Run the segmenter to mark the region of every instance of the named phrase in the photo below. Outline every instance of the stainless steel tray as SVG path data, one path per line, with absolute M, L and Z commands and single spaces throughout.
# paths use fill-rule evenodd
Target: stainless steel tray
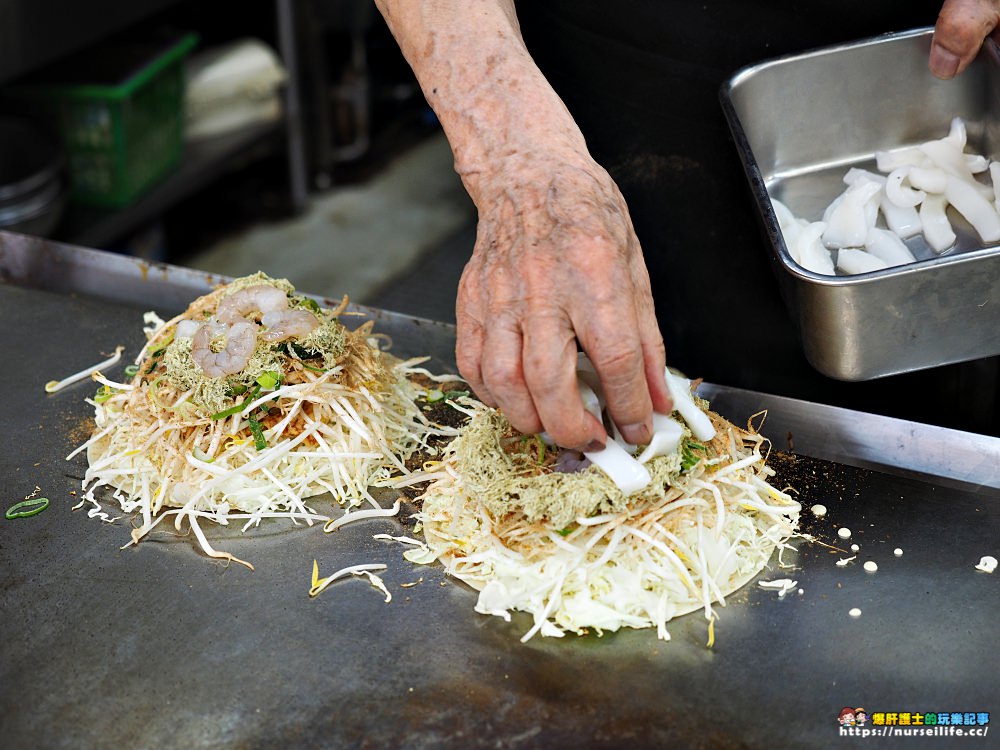
M 841 179 L 851 165 L 874 170 L 874 152 L 945 136 L 952 118 L 960 115 L 968 124 L 970 149 L 996 158 L 1000 144 L 1000 61 L 995 44 L 988 42 L 974 64 L 953 82 L 936 80 L 927 69 L 931 30 L 916 30 L 764 62 L 740 71 L 723 87 L 721 98 L 768 241 L 770 258 L 787 305 L 799 329 L 807 358 L 819 371 L 838 380 L 859 381 L 1000 354 L 1000 247 L 983 248 L 973 230 L 960 217 L 950 214 L 959 239 L 955 249 L 939 257 L 929 250 L 921 236 L 908 242 L 919 263 L 848 277 L 831 277 L 804 270 L 790 258 L 768 196 L 784 201 L 796 215 L 817 220 L 831 200 L 845 189 Z
M 108 525 L 69 510 L 85 464 L 62 459 L 89 431 L 86 383 L 46 396 L 43 382 L 91 363 L 120 342 L 134 353 L 141 342 L 141 311 L 176 311 L 214 280 L 196 272 L 0 233 L 0 309 L 4 318 L 6 448 L 0 455 L 8 506 L 39 485 L 53 504 L 36 518 L 0 522 L 0 741 L 4 747 L 306 748 L 827 747 L 838 745 L 837 714 L 847 704 L 875 711 L 996 711 L 995 615 L 1000 609 L 1000 579 L 972 570 L 981 555 L 996 554 L 1000 530 L 1000 440 L 712 385 L 702 387 L 717 409 L 739 421 L 768 408 L 765 430 L 779 449 L 792 443 L 799 457 L 776 462 L 807 506 L 818 501 L 831 508 L 828 518 L 808 520 L 807 529 L 831 544 L 843 524 L 881 568 L 876 575 L 834 565 L 837 555 L 819 545 L 800 545 L 791 572 L 772 567 L 764 577 L 795 577 L 804 591 L 781 599 L 752 585 L 731 597 L 716 628 L 716 647 L 705 649 L 705 621 L 696 613 L 670 623 L 671 642 L 658 642 L 651 630 L 518 643 L 530 620 L 518 615 L 511 624 L 473 612 L 476 594 L 435 567 L 410 565 L 397 546 L 371 539 L 374 533 L 412 533 L 406 517 L 351 525 L 333 534 L 275 521 L 243 536 L 236 529 L 209 528 L 209 538 L 256 565 L 256 572 L 207 560 L 190 539 L 163 532 L 128 550 L 128 519 Z M 391 604 L 360 579 L 336 584 L 314 600 L 307 596 L 313 559 L 325 571 L 360 562 L 385 562 Z M 452 351 L 451 328 L 376 311 L 381 329 L 392 328 L 400 351 Z

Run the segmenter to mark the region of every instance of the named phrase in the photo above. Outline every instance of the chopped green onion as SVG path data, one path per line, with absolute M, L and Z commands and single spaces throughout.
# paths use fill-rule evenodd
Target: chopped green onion
M 692 441 L 688 441 L 683 444 L 681 453 L 682 457 L 682 469 L 686 471 L 691 469 L 698 464 L 702 457 L 695 453 L 699 452 L 706 455 L 708 450 L 705 445 Z
M 253 415 L 249 415 L 247 418 L 250 430 L 254 438 L 256 450 L 260 451 L 265 449 L 267 446 L 266 440 L 261 425 Z
M 453 400 L 458 398 L 467 397 L 470 395 L 470 391 L 466 390 L 452 390 L 444 392 L 444 396 L 446 399 Z
M 139 369 L 137 365 L 133 364 L 128 366 L 124 369 L 124 374 L 129 377 L 133 377 L 137 374 Z
M 444 399 L 445 397 L 444 393 L 438 389 L 428 390 L 425 396 L 426 403 L 435 403 Z
M 154 357 L 163 353 L 166 349 L 173 341 L 175 333 L 171 332 L 164 341 L 159 344 L 156 349 L 152 349 L 149 353 L 149 357 Z
M 234 396 L 244 394 L 248 390 L 247 386 L 240 384 L 234 384 L 230 386 L 229 391 L 230 395 Z
M 102 385 L 97 391 L 94 397 L 94 401 L 99 404 L 103 403 L 110 399 L 116 392 L 114 389 L 110 388 L 106 385 Z
M 305 297 L 301 299 L 300 304 L 303 307 L 317 314 L 322 314 L 322 309 L 319 304 L 310 298 Z
M 313 367 L 304 363 L 303 361 L 299 363 L 306 369 L 319 373 L 325 373 L 330 370 Z
M 9 520 L 30 517 L 38 514 L 45 510 L 49 504 L 49 499 L 45 497 L 32 498 L 27 499 L 12 506 L 6 510 L 5 517 Z
M 275 371 L 267 371 L 255 379 L 257 383 L 263 390 L 272 390 L 280 382 L 281 374 Z
M 173 332 L 171 332 L 164 342 L 159 344 L 157 348 L 152 350 L 148 354 L 148 358 L 150 362 L 150 367 L 144 372 L 147 374 L 151 374 L 158 364 L 160 359 L 169 345 L 173 342 L 174 336 Z
M 247 398 L 242 402 L 234 406 L 211 415 L 211 420 L 216 420 L 225 418 L 241 412 L 245 407 L 247 405 L 259 395 L 261 389 L 261 385 L 256 385 Z
M 285 344 L 285 348 L 287 352 L 292 358 L 301 360 L 311 358 L 316 355 L 303 347 L 293 342 L 290 341 Z M 280 344 L 278 348 L 280 351 Z
M 568 536 L 575 529 L 571 526 L 563 529 L 557 530 L 557 533 L 564 537 Z
M 536 443 L 537 451 L 537 461 L 538 465 L 542 465 L 544 462 L 546 454 L 546 447 L 544 441 L 541 440 L 540 436 L 536 434 L 533 436 Z
M 145 374 L 151 374 L 156 368 L 160 363 L 160 359 L 162 355 L 162 352 L 153 355 L 150 359 L 150 364 L 149 368 L 145 372 Z

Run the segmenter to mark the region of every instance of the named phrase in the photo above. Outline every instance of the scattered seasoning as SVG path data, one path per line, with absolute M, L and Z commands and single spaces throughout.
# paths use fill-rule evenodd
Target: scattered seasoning
M 826 515 L 827 511 L 826 505 L 818 504 L 814 504 L 810 509 L 813 514 L 818 517 L 822 517 Z
M 863 566 L 866 571 L 870 573 L 874 573 L 879 569 L 876 563 L 872 561 L 866 561 Z
M 903 552 L 904 551 L 900 548 L 895 548 L 894 550 L 894 554 L 897 558 L 898 557 L 902 556 Z
M 838 534 L 841 538 L 845 539 L 850 538 L 852 531 L 847 528 L 843 527 L 838 530 Z
M 857 608 L 853 608 L 849 610 L 849 614 L 850 616 L 855 618 L 859 617 L 862 613 L 861 609 Z

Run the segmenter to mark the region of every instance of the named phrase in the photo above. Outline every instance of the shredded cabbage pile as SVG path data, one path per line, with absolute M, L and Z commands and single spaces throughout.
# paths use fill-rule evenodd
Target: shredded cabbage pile
M 423 360 L 397 361 L 379 350 L 368 323 L 351 332 L 338 323 L 339 310 L 314 309 L 322 323 L 311 338 L 266 345 L 266 371 L 262 376 L 251 358 L 245 384 L 238 381 L 246 373 L 209 379 L 189 357 L 190 343 L 174 335 L 181 320 L 210 320 L 219 301 L 234 290 L 264 281 L 286 291 L 293 303 L 299 301 L 289 283 L 256 274 L 196 300 L 185 313 L 165 323 L 149 313 L 148 343 L 136 359 L 137 371 L 129 382 L 115 382 L 96 372 L 94 379 L 103 385 L 98 395 L 88 401 L 95 409 L 96 432 L 68 458 L 86 450 L 89 464 L 84 478 L 82 504 L 91 503 L 91 515 L 108 519 L 101 505 L 108 492 L 124 512 L 139 512 L 142 524 L 131 534 L 134 544 L 164 519 L 172 516 L 177 530 L 186 518 L 206 554 L 249 564 L 211 547 L 198 524 L 200 518 L 226 525 L 232 519 L 245 520 L 244 530 L 266 518 L 281 517 L 308 523 L 330 520 L 306 505 L 305 499 L 325 493 L 347 508 L 366 502 L 380 508 L 369 492 L 370 486 L 400 487 L 426 480 L 422 473 L 409 471 L 404 463 L 413 453 L 426 448 L 428 438 L 455 431 L 431 424 L 414 401 L 423 391 L 408 379 Z M 178 361 L 188 370 L 178 377 Z
M 449 573 L 479 590 L 476 611 L 510 620 L 512 610 L 530 613 L 534 622 L 521 641 L 540 633 L 545 637 L 655 626 L 659 638 L 669 640 L 666 624 L 674 617 L 701 608 L 709 622 L 710 645 L 717 604 L 725 606 L 725 597 L 740 588 L 764 568 L 775 549 L 784 546 L 796 529 L 800 505 L 767 481 L 775 473 L 765 463 L 763 437 L 740 429 L 710 412 L 718 434 L 695 461 L 671 462 L 671 472 L 651 471 L 658 480 L 623 503 L 609 502 L 614 510 L 577 517 L 570 525 L 530 517 L 515 502 L 502 509 L 473 491 L 467 479 L 468 456 L 476 456 L 475 466 L 514 464 L 504 453 L 525 442 L 506 439 L 509 428 L 493 409 L 469 401 L 470 426 L 452 442 L 422 499 L 420 518 L 432 557 L 417 549 L 405 554 L 416 563 L 440 558 Z M 576 483 L 593 493 L 605 485 L 596 466 L 559 478 L 559 486 Z M 518 485 L 531 487 L 531 475 L 518 477 Z M 535 471 L 539 483 L 551 482 L 546 473 Z M 596 497 L 596 509 L 606 498 Z

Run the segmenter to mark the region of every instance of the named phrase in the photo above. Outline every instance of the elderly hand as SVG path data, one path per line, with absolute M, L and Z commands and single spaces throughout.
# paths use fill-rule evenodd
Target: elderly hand
M 929 63 L 932 74 L 943 79 L 950 79 L 961 73 L 976 57 L 984 40 L 991 36 L 997 38 L 997 27 L 1000 22 L 1000 0 L 945 0 L 935 27 Z
M 520 34 L 513 0 L 456 3 L 452 0 L 376 0 L 444 128 L 455 155 L 456 169 L 478 208 L 479 224 L 476 246 L 462 277 L 457 304 L 459 369 L 483 401 L 502 410 L 516 429 L 527 434 L 544 430 L 563 447 L 595 450 L 608 440 L 603 425 L 586 411 L 576 385 L 577 343 L 588 353 L 600 378 L 611 417 L 629 443 L 644 444 L 651 438 L 653 410 L 669 413 L 672 406 L 664 379 L 664 347 L 655 319 L 648 275 L 623 197 L 607 173 L 592 160 L 579 127 L 529 55 Z
M 514 427 L 525 434 L 545 430 L 562 446 L 593 450 L 607 441 L 604 427 L 584 409 L 576 387 L 577 340 L 591 358 L 602 381 L 610 413 L 627 441 L 640 445 L 650 440 L 652 409 L 669 413 L 672 407 L 663 377 L 664 347 L 655 319 L 648 274 L 621 193 L 606 172 L 589 158 L 560 159 L 523 153 L 481 184 L 476 196 L 480 214 L 476 247 L 462 277 L 458 301 L 458 366 L 482 400 L 502 409 Z

